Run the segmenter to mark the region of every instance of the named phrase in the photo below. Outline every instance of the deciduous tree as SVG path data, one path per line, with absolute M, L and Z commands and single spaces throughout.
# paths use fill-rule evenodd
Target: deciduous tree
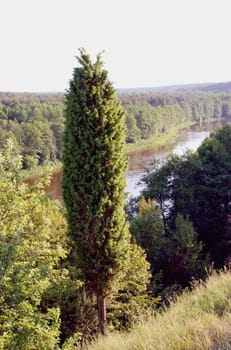
M 18 173 L 21 166 L 21 157 L 16 154 L 12 142 L 9 141 L 4 154 L 0 154 L 0 236 L 1 240 L 0 251 L 0 348 L 24 350 L 37 349 L 58 349 L 59 343 L 60 327 L 59 308 L 57 304 L 51 307 L 42 307 L 44 295 L 55 285 L 59 286 L 61 281 L 65 284 L 64 278 L 69 274 L 65 269 L 59 270 L 60 261 L 66 257 L 68 253 L 66 238 L 66 223 L 59 204 L 51 200 L 42 189 L 42 186 L 37 186 L 36 190 L 20 183 Z

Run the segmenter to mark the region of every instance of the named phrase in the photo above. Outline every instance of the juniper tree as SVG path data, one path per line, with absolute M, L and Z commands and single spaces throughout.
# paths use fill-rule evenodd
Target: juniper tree
M 69 230 L 69 234 L 72 238 L 74 250 L 76 254 L 77 264 L 81 267 L 86 285 L 97 297 L 99 324 L 99 331 L 104 334 L 106 330 L 106 299 L 113 284 L 119 276 L 126 262 L 129 246 L 129 235 L 125 220 L 124 207 L 125 171 L 127 163 L 124 154 L 124 113 L 117 99 L 114 88 L 108 78 L 108 72 L 103 68 L 102 55 L 98 55 L 96 61 L 92 62 L 90 57 L 84 50 L 80 50 L 80 56 L 78 60 L 80 66 L 74 69 L 73 77 L 65 98 L 65 108 L 66 116 L 63 147 L 63 197 L 66 208 Z

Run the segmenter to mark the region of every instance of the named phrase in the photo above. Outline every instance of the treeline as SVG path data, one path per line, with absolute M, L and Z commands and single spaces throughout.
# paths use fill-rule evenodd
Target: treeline
M 37 165 L 44 165 L 50 161 L 60 160 L 61 156 L 62 137 L 64 126 L 64 117 L 63 94 L 20 94 L 0 93 L 0 148 L 2 148 L 9 137 L 15 141 L 19 153 L 23 155 L 23 168 L 28 169 L 32 168 Z
M 44 165 L 50 161 L 61 160 L 62 144 L 62 137 L 64 126 L 64 94 L 56 94 L 0 93 L 0 147 L 2 148 L 8 137 L 12 138 L 17 146 L 19 153 L 23 155 L 23 168 L 28 169 L 32 168 L 37 165 Z M 133 143 L 166 133 L 171 128 L 183 126 L 187 122 L 196 122 L 201 123 L 207 121 L 211 118 L 229 118 L 231 115 L 231 94 L 191 93 L 176 93 L 172 94 L 154 93 L 143 93 L 141 94 L 120 94 L 119 97 L 126 115 L 126 143 Z
M 187 122 L 203 123 L 213 118 L 229 118 L 231 115 L 231 94 L 180 93 L 168 94 L 158 93 L 160 94 L 146 93 L 141 94 L 125 94 L 119 95 L 126 114 L 126 120 L 127 130 L 126 141 L 132 143 L 165 133 L 171 128 L 180 126 Z

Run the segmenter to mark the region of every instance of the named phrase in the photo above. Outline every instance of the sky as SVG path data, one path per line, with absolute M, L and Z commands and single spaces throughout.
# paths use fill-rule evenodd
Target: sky
M 222 82 L 231 81 L 231 47 L 230 43 L 231 25 L 230 16 L 231 0 L 226 0 L 0 0 L 0 91 L 30 92 L 65 91 L 68 87 L 74 68 L 79 65 L 76 58 L 79 54 L 79 48 L 84 48 L 91 55 L 93 60 L 98 53 L 103 52 L 102 57 L 109 74 L 109 78 L 116 88 L 150 87 L 203 82 Z

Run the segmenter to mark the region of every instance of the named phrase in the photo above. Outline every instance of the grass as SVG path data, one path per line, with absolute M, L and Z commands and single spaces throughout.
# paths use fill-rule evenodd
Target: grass
M 110 335 L 101 338 L 95 343 L 90 345 L 88 350 L 188 350 L 226 350 L 231 349 L 231 274 L 228 272 L 215 273 L 207 280 L 206 284 L 200 284 L 191 292 L 186 292 L 175 302 L 167 309 L 157 314 L 153 319 L 146 323 L 138 325 L 129 333 L 108 334 Z

